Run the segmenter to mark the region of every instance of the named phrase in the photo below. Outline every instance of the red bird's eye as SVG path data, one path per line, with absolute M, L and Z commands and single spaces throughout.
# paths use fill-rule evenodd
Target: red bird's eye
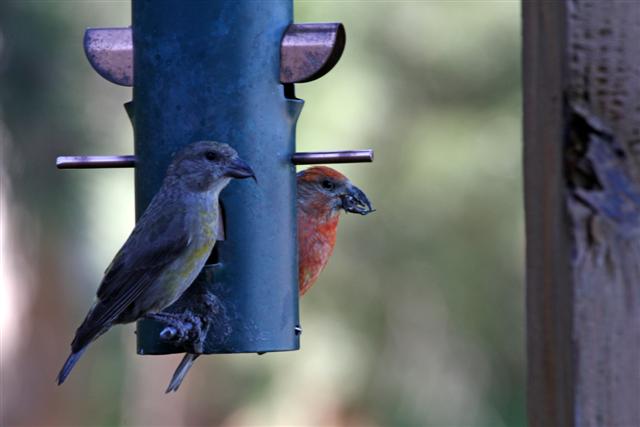
M 328 190 L 332 190 L 335 188 L 335 184 L 331 181 L 326 179 L 322 181 L 322 187 Z

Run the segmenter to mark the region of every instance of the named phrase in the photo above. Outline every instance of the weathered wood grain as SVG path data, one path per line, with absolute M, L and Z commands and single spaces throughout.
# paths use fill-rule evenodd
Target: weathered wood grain
M 640 426 L 640 24 L 640 1 L 558 0 L 556 1 L 523 1 L 524 73 L 525 198 L 527 229 L 527 300 L 528 398 L 529 421 L 531 426 Z

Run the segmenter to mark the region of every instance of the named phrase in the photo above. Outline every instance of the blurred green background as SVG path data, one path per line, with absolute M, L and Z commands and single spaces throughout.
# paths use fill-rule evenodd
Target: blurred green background
M 82 52 L 83 28 L 130 25 L 129 1 L 4 1 L 0 2 L 0 134 L 2 145 L 1 401 L 2 425 L 110 426 L 211 425 L 506 426 L 524 425 L 523 213 L 521 203 L 520 7 L 517 1 L 295 1 L 296 22 L 343 21 L 347 30 L 347 49 L 334 71 L 317 81 L 297 86 L 297 95 L 307 101 L 298 125 L 299 150 L 375 148 L 375 163 L 337 166 L 369 195 L 378 211 L 368 217 L 344 217 L 334 257 L 313 290 L 301 301 L 302 351 L 267 355 L 232 355 L 201 357 L 177 395 L 162 393 L 180 356 L 136 357 L 133 325 L 115 328 L 92 346 L 63 387 L 54 385 L 54 377 L 67 355 L 70 338 L 91 303 L 102 272 L 133 226 L 133 171 L 129 170 L 56 171 L 55 156 L 63 154 L 115 154 L 132 152 L 132 131 L 122 105 L 131 98 L 131 90 L 110 84 L 91 69 Z

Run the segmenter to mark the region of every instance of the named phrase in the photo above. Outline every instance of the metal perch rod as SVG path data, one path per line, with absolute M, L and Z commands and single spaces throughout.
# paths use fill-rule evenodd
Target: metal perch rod
M 292 159 L 292 163 L 298 165 L 348 163 L 372 162 L 374 157 L 373 149 L 366 149 L 364 150 L 352 150 L 317 152 L 302 152 L 293 154 Z M 82 169 L 105 168 L 126 168 L 135 166 L 136 159 L 134 155 L 112 155 L 110 156 L 59 156 L 56 160 L 56 165 L 58 169 Z

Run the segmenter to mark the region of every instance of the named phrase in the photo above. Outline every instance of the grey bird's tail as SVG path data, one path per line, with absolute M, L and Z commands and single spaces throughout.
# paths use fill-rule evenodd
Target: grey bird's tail
M 57 384 L 60 385 L 64 382 L 71 371 L 77 362 L 85 351 L 87 347 L 85 346 L 79 350 L 71 353 L 64 364 L 57 377 Z
M 168 387 L 164 393 L 168 393 L 177 391 L 185 377 L 188 372 L 195 361 L 199 356 L 199 354 L 187 353 L 182 360 L 175 371 Z
M 64 382 L 75 365 L 91 343 L 109 329 L 111 322 L 99 321 L 97 322 L 94 320 L 96 316 L 100 316 L 105 307 L 98 302 L 93 306 L 76 332 L 75 336 L 71 344 L 71 353 L 64 364 L 57 377 L 57 384 L 60 385 Z

